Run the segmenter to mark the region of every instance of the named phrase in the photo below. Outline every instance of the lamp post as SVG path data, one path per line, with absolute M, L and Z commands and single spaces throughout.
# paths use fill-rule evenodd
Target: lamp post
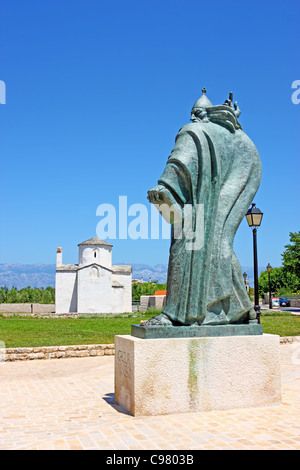
M 247 283 L 246 285 L 247 273 L 245 272 L 244 271 L 243 276 L 246 289 L 247 291 Z
M 257 250 L 257 227 L 259 227 L 262 221 L 263 213 L 257 208 L 255 203 L 252 203 L 251 208 L 247 211 L 246 216 L 247 221 L 250 228 L 252 228 L 253 236 L 253 245 L 254 267 L 254 285 L 255 303 L 254 307 L 257 317 L 258 324 L 260 322 L 260 315 L 261 315 L 259 303 L 258 282 L 258 273 Z
M 269 262 L 266 268 L 268 272 L 269 282 L 269 309 L 272 309 L 272 299 L 271 286 L 270 273 L 272 269 L 272 267 Z

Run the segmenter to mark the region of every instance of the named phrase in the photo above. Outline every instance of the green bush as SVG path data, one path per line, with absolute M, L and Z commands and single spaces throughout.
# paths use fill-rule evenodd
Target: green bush
M 19 290 L 15 287 L 9 289 L 6 287 L 0 287 L 0 303 L 33 303 L 50 304 L 55 303 L 55 288 L 49 286 L 46 288 L 32 288 L 29 286 Z
M 139 301 L 142 294 L 143 295 L 154 295 L 157 290 L 165 290 L 166 288 L 166 283 L 164 284 L 158 284 L 157 281 L 153 281 L 155 282 L 136 283 L 132 283 L 132 300 L 135 301 Z

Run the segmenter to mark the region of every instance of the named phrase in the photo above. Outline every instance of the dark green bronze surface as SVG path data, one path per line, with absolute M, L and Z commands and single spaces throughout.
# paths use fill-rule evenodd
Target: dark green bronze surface
M 257 335 L 262 335 L 262 328 L 261 324 L 256 323 L 250 324 L 223 325 L 205 326 L 150 326 L 146 327 L 142 325 L 131 325 L 131 335 L 139 338 L 146 339 L 173 338 L 202 337 L 234 336 Z
M 184 125 L 177 134 L 175 145 L 169 157 L 164 171 L 158 181 L 158 185 L 148 191 L 148 198 L 172 226 L 172 235 L 168 271 L 166 304 L 161 314 L 145 322 L 145 328 L 155 327 L 150 335 L 162 328 L 162 335 L 166 332 L 181 331 L 177 328 L 165 329 L 179 324 L 183 326 L 183 336 L 191 335 L 185 329 L 192 331 L 194 336 L 207 336 L 213 330 L 213 336 L 224 335 L 225 331 L 244 331 L 248 334 L 245 324 L 257 317 L 246 291 L 241 268 L 233 248 L 235 234 L 249 207 L 259 187 L 261 176 L 261 163 L 255 145 L 242 129 L 238 120 L 240 113 L 237 103 L 232 103 L 232 93 L 223 105 L 213 106 L 206 96 L 204 88 L 202 97 L 193 105 L 191 123 Z M 240 325 L 227 330 L 220 326 L 234 324 Z M 170 218 L 164 208 L 172 208 L 173 217 Z M 191 219 L 192 220 L 185 231 L 184 222 Z M 249 326 L 249 331 L 258 330 L 258 326 Z M 195 323 L 201 325 L 194 330 L 190 325 Z M 183 224 L 182 237 L 177 236 Z M 195 234 L 192 240 L 190 233 Z

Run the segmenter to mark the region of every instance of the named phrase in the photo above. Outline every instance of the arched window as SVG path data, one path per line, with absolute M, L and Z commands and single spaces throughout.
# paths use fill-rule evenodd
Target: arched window
M 93 278 L 98 278 L 100 273 L 99 272 L 98 268 L 94 266 L 93 266 L 90 271 L 90 277 Z

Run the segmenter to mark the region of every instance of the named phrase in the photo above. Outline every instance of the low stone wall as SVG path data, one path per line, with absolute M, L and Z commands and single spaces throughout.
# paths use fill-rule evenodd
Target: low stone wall
M 97 344 L 95 345 L 82 345 L 60 346 L 42 347 L 20 348 L 0 348 L 0 362 L 6 362 L 23 361 L 41 359 L 56 359 L 80 357 L 87 357 L 111 355 L 115 354 L 115 344 Z M 297 342 L 300 342 L 300 336 L 292 336 L 288 337 L 280 337 L 280 344 L 289 344 Z
M 12 348 L 0 349 L 0 361 L 4 362 L 23 361 L 39 359 L 59 359 L 63 358 L 86 357 L 110 355 L 114 355 L 114 344 L 99 344 L 97 345 L 82 345 L 60 346 L 42 347 L 20 348 Z
M 145 311 L 149 308 L 159 309 L 163 308 L 166 302 L 166 295 L 142 295 L 140 298 L 140 306 L 139 311 Z
M 280 344 L 289 344 L 297 342 L 300 342 L 300 336 L 291 336 L 287 337 L 281 337 L 280 340 Z
M 0 313 L 10 313 L 17 314 L 15 313 L 30 314 L 41 314 L 54 313 L 55 311 L 55 304 L 40 304 L 36 303 L 30 304 L 32 303 L 0 303 Z
M 121 314 L 115 313 L 104 313 L 100 314 L 92 313 L 64 313 L 66 314 L 58 313 L 46 313 L 48 312 L 40 313 L 18 313 L 8 312 L 2 313 L 0 312 L 3 317 L 9 317 L 18 316 L 22 317 L 39 318 L 69 318 L 90 317 L 95 317 L 100 315 L 103 316 L 117 316 Z M 131 315 L 131 313 L 128 314 Z

